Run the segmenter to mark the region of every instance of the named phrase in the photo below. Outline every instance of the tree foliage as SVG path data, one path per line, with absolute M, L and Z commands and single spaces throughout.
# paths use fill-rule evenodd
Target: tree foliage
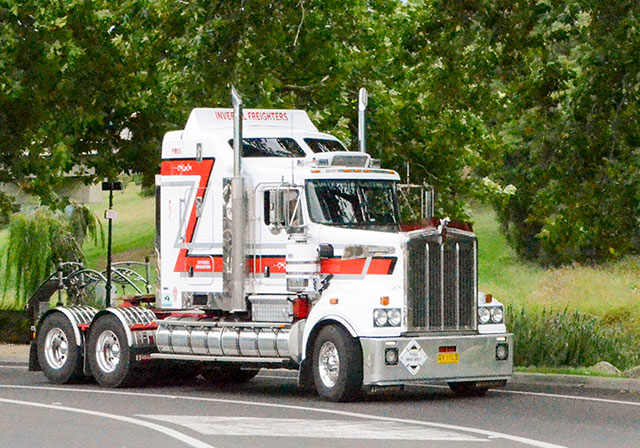
M 506 97 L 498 128 L 502 143 L 492 171 L 501 183 L 515 185 L 517 193 L 498 205 L 499 216 L 509 239 L 522 255 L 548 263 L 561 263 L 573 261 L 600 261 L 627 253 L 637 253 L 640 246 L 640 134 L 638 128 L 640 73 L 640 50 L 633 42 L 639 42 L 640 7 L 624 2 L 552 2 L 517 2 L 499 10 L 502 17 L 508 17 L 511 11 L 529 11 L 504 22 L 506 29 L 492 32 L 502 53 L 502 82 Z M 523 40 L 513 41 L 514 34 L 521 36 Z
M 40 285 L 55 270 L 59 260 L 66 262 L 83 262 L 82 244 L 87 234 L 97 242 L 100 235 L 101 225 L 95 215 L 84 207 L 71 207 L 68 213 L 52 210 L 46 207 L 40 207 L 31 213 L 13 214 L 9 224 L 9 237 L 2 262 L 4 263 L 3 297 L 11 290 L 15 292 L 15 304 L 24 304 Z
M 66 203 L 53 192 L 62 174 L 84 166 L 87 182 L 129 171 L 143 174 L 146 186 L 152 183 L 159 162 L 159 143 L 166 130 L 182 128 L 192 107 L 229 107 L 229 85 L 237 86 L 248 108 L 305 108 L 317 126 L 355 147 L 357 90 L 364 85 L 370 92 L 368 151 L 404 175 L 406 163 L 411 163 L 411 183 L 428 182 L 437 188 L 437 213 L 459 219 L 467 218 L 466 200 L 486 194 L 493 199 L 506 235 L 522 256 L 546 262 L 608 259 L 640 248 L 640 155 L 638 151 L 639 6 L 625 1 L 478 0 L 414 0 L 294 1 L 249 0 L 226 2 L 155 0 L 0 0 L 0 136 L 5 144 L 0 151 L 0 182 L 14 182 L 56 208 Z M 0 197 L 4 209 L 11 205 Z
M 65 201 L 54 193 L 62 178 L 73 169 L 89 182 L 106 177 L 111 179 L 123 171 L 145 172 L 159 159 L 157 148 L 164 124 L 161 103 L 156 91 L 157 82 L 150 19 L 141 1 L 112 2 L 101 0 L 42 1 L 37 0 L 3 0 L 0 4 L 0 133 L 3 143 L 0 153 L 0 182 L 14 182 L 27 192 L 38 196 L 44 204 L 62 206 Z

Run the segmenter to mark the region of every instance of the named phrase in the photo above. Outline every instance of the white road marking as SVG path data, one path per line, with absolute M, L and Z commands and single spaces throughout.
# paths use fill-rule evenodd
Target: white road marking
M 640 402 L 635 402 L 629 401 L 608 399 L 589 397 L 578 396 L 558 394 L 553 394 L 537 392 L 518 391 L 508 390 L 504 390 L 496 389 L 490 391 L 492 392 L 521 395 L 540 396 L 540 397 L 555 398 L 568 399 L 599 402 L 613 404 L 621 404 L 633 406 L 640 406 Z
M 640 402 L 599 398 L 570 395 L 560 394 L 556 394 L 537 392 L 520 391 L 497 389 L 490 389 L 488 393 L 496 393 L 522 395 L 537 396 L 548 398 L 571 399 L 575 400 L 599 402 L 610 404 L 618 404 L 634 406 L 640 406 Z M 414 387 L 439 388 L 449 389 L 449 386 L 421 384 L 413 384 Z
M 15 369 L 20 369 L 27 370 L 27 367 L 23 366 L 4 365 L 0 365 L 0 368 Z
M 598 402 L 612 404 L 620 404 L 634 406 L 640 406 L 640 402 L 590 397 L 572 395 L 560 394 L 555 394 L 539 392 L 520 391 L 499 389 L 490 389 L 488 393 L 496 393 L 509 394 L 524 395 L 537 396 L 549 398 L 570 399 L 577 400 Z M 435 388 L 442 389 L 449 389 L 449 386 L 434 384 L 415 384 L 407 383 L 406 386 L 411 387 Z M 279 379 L 297 380 L 297 377 L 289 376 L 265 375 L 259 374 L 256 378 Z
M 464 432 L 513 441 L 538 448 L 567 448 L 559 445 L 535 440 L 523 437 L 492 431 L 455 425 L 408 419 L 378 416 L 367 414 L 303 406 L 226 399 L 182 396 L 178 395 L 166 395 L 150 393 L 132 392 L 94 389 L 83 389 L 59 387 L 25 386 L 19 385 L 0 385 L 0 388 L 7 388 L 29 390 L 47 390 L 93 394 L 116 395 L 135 397 L 160 398 L 173 400 L 178 399 L 189 401 L 195 401 L 217 403 L 222 403 L 271 408 L 289 409 L 290 410 L 322 413 L 378 421 L 405 423 Z
M 395 422 L 376 422 L 356 420 L 324 420 L 300 419 L 210 416 L 158 415 L 137 415 L 142 417 L 180 425 L 202 434 L 211 435 L 292 437 L 315 438 L 348 439 L 404 440 L 421 441 L 446 441 L 487 442 L 488 438 L 480 438 L 470 435 L 440 429 Z
M 166 427 L 150 422 L 133 418 L 101 412 L 63 406 L 16 400 L 0 398 L 0 402 L 12 404 L 43 408 L 89 415 L 99 417 L 112 419 L 144 427 L 156 431 L 160 432 L 185 444 L 197 448 L 213 448 L 212 446 L 187 435 Z

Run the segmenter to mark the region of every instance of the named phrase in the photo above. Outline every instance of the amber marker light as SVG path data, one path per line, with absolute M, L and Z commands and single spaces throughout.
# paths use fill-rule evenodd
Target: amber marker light
M 338 299 L 336 298 L 332 298 L 329 300 L 330 304 L 334 305 L 338 304 Z
M 491 303 L 493 299 L 492 294 L 486 294 L 485 297 L 485 302 L 487 303 Z
M 380 298 L 380 304 L 384 306 L 385 306 L 389 305 L 389 297 L 387 296 L 385 296 Z

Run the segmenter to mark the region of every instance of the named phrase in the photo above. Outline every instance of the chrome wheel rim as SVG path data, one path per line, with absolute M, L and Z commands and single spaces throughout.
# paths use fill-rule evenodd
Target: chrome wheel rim
M 320 378 L 324 386 L 328 388 L 332 388 L 337 384 L 340 368 L 340 363 L 338 351 L 335 345 L 331 341 L 327 341 L 321 346 L 318 361 L 319 372 Z
M 107 330 L 100 334 L 97 341 L 95 352 L 97 363 L 101 371 L 108 373 L 114 372 L 119 363 L 120 359 L 121 348 L 117 336 L 111 330 Z
M 68 354 L 69 346 L 67 338 L 63 330 L 59 328 L 53 328 L 48 333 L 45 340 L 45 347 L 44 351 L 46 359 L 48 365 L 55 369 L 59 369 L 64 366 L 68 358 Z

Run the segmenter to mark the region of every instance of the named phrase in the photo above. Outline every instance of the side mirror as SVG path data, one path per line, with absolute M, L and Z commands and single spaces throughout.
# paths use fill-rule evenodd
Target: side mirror
M 268 224 L 272 233 L 277 234 L 284 229 L 289 233 L 297 233 L 301 232 L 303 228 L 301 207 L 302 207 L 300 190 L 292 185 L 286 184 L 282 184 L 276 189 L 265 192 L 265 216 L 268 216 Z

